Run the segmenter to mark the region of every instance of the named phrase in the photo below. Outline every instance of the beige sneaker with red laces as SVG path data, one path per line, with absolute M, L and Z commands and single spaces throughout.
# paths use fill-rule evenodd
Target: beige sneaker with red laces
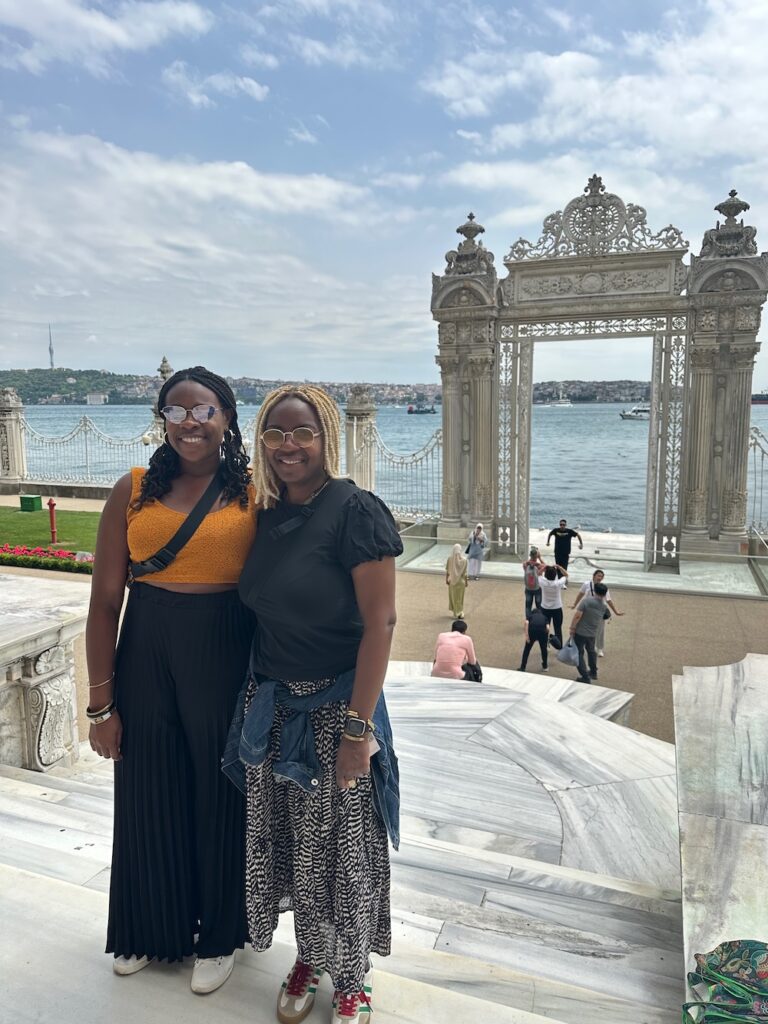
M 306 1018 L 311 1011 L 314 1003 L 317 987 L 321 977 L 324 972 L 304 963 L 297 959 L 287 978 L 282 984 L 277 1004 L 277 1017 L 281 1024 L 298 1024 Z
M 360 992 L 352 995 L 345 995 L 338 990 L 334 992 L 331 1024 L 368 1024 L 372 1019 L 372 979 L 373 969 L 371 968 L 365 973 L 363 988 Z

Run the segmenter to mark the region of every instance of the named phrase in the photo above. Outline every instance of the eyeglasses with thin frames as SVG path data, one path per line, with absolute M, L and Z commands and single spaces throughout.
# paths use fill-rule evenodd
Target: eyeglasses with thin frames
M 298 427 L 291 431 L 283 431 L 278 428 L 269 428 L 261 434 L 261 440 L 265 447 L 271 450 L 276 450 L 282 447 L 290 437 L 295 445 L 300 448 L 310 448 L 316 437 L 323 435 L 321 431 L 315 432 L 309 427 Z
M 177 425 L 183 423 L 190 413 L 195 421 L 202 424 L 207 422 L 212 419 L 216 412 L 223 411 L 220 408 L 205 404 L 200 404 L 190 409 L 177 405 L 171 405 L 163 407 L 160 411 L 162 416 L 168 421 Z

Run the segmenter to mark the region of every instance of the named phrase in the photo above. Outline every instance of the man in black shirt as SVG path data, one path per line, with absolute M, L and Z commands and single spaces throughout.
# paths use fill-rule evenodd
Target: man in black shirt
M 555 560 L 556 565 L 561 567 L 567 571 L 571 548 L 572 540 L 574 537 L 578 539 L 580 549 L 584 549 L 582 539 L 578 532 L 568 527 L 566 519 L 561 519 L 559 523 L 559 527 L 551 530 L 548 536 L 546 544 L 549 546 L 552 537 L 555 536 L 555 544 L 554 548 Z

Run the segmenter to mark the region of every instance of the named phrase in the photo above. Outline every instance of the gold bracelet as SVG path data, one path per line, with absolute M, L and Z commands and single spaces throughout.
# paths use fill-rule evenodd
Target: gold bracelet
M 101 683 L 97 684 L 93 684 L 89 682 L 89 687 L 94 689 L 99 688 L 110 683 L 114 681 L 114 674 L 108 678 L 108 679 Z
M 342 738 L 354 742 L 364 742 L 368 741 L 369 737 L 369 733 L 367 732 L 362 736 L 358 737 L 342 732 Z

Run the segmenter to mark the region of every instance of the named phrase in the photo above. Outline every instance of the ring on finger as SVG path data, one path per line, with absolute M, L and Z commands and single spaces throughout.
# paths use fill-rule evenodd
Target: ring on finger
M 355 789 L 357 786 L 357 778 L 347 779 L 347 788 L 350 789 Z

